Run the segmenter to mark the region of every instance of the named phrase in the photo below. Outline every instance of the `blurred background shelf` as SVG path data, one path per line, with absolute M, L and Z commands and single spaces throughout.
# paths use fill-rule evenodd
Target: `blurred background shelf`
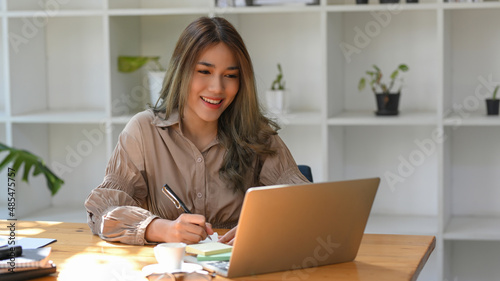
M 320 0 L 319 5 L 301 6 L 218 7 L 212 0 L 76 0 L 68 1 L 0 0 L 0 142 L 31 151 L 43 157 L 66 182 L 58 194 L 51 198 L 43 177 L 30 178 L 30 186 L 20 181 L 17 191 L 18 219 L 86 222 L 83 203 L 90 191 L 102 182 L 106 165 L 120 133 L 133 115 L 147 108 L 149 99 L 145 70 L 124 74 L 117 71 L 117 57 L 121 55 L 160 56 L 160 64 L 167 65 L 179 35 L 188 23 L 200 16 L 220 15 L 231 21 L 242 35 L 253 61 L 260 101 L 265 101 L 265 94 L 276 74 L 276 63 L 281 63 L 287 87 L 290 91 L 288 114 L 270 116 L 282 126 L 280 134 L 298 163 L 311 166 L 315 182 L 380 176 L 381 183 L 366 231 L 373 233 L 418 234 L 437 236 L 437 246 L 419 280 L 496 280 L 500 269 L 489 261 L 500 258 L 497 243 L 500 239 L 500 149 L 498 145 L 500 117 L 486 116 L 484 101 L 491 93 L 492 85 L 500 80 L 500 38 L 498 34 L 500 2 L 455 3 L 433 0 L 386 5 L 370 0 L 368 5 L 356 5 L 354 0 Z M 405 76 L 398 116 L 375 116 L 375 100 L 371 91 L 358 92 L 357 85 L 360 77 L 375 63 L 386 73 L 401 63 L 406 63 L 410 70 Z M 5 218 L 6 197 L 0 195 L 0 215 Z M 0 193 L 6 193 L 4 185 L 0 185 Z M 0 178 L 7 178 L 3 170 Z

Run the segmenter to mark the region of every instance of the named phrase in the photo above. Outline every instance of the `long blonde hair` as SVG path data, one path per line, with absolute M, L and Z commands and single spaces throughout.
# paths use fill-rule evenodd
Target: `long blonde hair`
M 159 101 L 154 109 L 157 112 L 164 112 L 167 119 L 174 111 L 178 111 L 182 120 L 183 114 L 195 65 L 201 53 L 209 47 L 222 43 L 226 44 L 233 52 L 239 64 L 240 87 L 235 99 L 221 115 L 218 121 L 218 138 L 221 145 L 227 150 L 218 175 L 235 191 L 244 191 L 249 187 L 257 184 L 262 162 L 268 156 L 277 153 L 270 148 L 270 137 L 276 134 L 279 127 L 275 122 L 263 116 L 258 100 L 252 63 L 245 45 L 241 37 L 232 24 L 222 17 L 201 17 L 188 25 L 181 35 L 174 50 L 163 85 Z

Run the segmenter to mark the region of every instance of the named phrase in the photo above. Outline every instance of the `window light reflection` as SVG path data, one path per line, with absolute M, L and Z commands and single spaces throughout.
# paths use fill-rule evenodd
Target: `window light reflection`
M 75 280 L 76 275 L 78 280 L 90 280 L 94 281 L 101 280 L 119 280 L 123 281 L 142 280 L 147 280 L 143 275 L 141 269 L 144 266 L 129 255 L 118 256 L 114 254 L 100 253 L 86 253 L 75 254 L 72 258 L 68 258 L 59 270 L 58 280 Z M 109 252 L 110 248 L 105 251 Z M 119 249 L 111 249 L 114 250 L 121 250 Z

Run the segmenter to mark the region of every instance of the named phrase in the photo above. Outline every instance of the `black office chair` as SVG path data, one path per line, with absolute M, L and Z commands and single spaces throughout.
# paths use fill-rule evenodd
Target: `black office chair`
M 313 178 L 311 168 L 307 165 L 298 165 L 298 167 L 301 173 L 311 182 L 313 182 Z

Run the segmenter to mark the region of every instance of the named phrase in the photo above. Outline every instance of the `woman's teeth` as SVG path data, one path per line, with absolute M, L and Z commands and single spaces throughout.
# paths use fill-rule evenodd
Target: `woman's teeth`
M 222 98 L 221 100 L 215 100 L 203 97 L 201 97 L 201 99 L 208 103 L 216 105 L 221 103 L 222 102 Z

